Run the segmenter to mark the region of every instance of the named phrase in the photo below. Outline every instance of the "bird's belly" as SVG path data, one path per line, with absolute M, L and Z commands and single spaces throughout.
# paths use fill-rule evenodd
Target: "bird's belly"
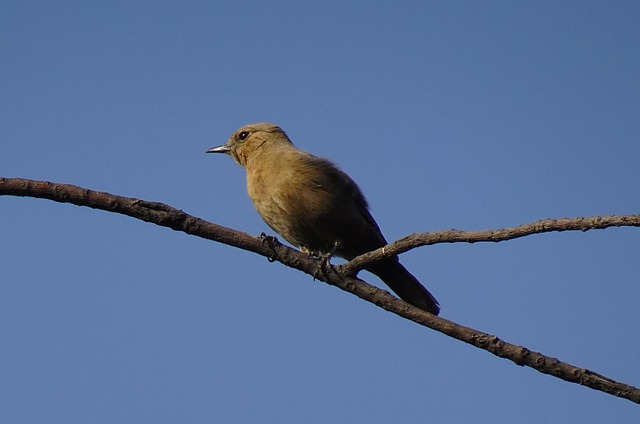
M 294 194 L 289 190 L 277 190 L 273 191 L 263 190 L 256 192 L 256 187 L 248 187 L 250 197 L 256 209 L 262 218 L 268 225 L 288 242 L 306 252 L 325 253 L 330 252 L 337 241 L 335 234 L 325 224 L 323 217 L 323 211 L 313 204 L 313 202 L 305 201 L 305 196 L 300 194 L 305 188 L 297 188 Z

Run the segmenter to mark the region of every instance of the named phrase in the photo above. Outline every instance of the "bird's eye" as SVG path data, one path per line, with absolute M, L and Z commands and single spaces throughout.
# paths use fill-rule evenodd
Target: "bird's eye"
M 238 138 L 241 140 L 245 140 L 249 135 L 250 134 L 249 131 L 243 131 L 238 134 Z

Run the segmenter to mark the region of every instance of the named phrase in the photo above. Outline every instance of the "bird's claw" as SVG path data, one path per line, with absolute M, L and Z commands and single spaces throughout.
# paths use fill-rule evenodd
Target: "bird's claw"
M 326 275 L 330 267 L 332 267 L 330 260 L 333 255 L 340 245 L 340 242 L 336 242 L 329 253 L 323 254 L 318 253 L 314 252 L 309 252 L 310 256 L 314 256 L 319 259 L 319 265 L 313 275 L 314 280 L 320 271 L 324 275 Z
M 327 265 L 331 266 L 330 261 L 330 257 L 327 255 L 323 256 L 318 256 L 319 262 L 318 267 L 317 267 L 312 275 L 314 281 L 320 272 L 323 276 L 327 274 Z
M 271 251 L 272 252 L 272 256 L 266 258 L 270 262 L 275 262 L 277 259 L 277 253 L 275 247 L 278 242 L 276 237 L 267 235 L 266 233 L 262 232 L 260 235 L 261 241 L 263 246 L 267 246 Z

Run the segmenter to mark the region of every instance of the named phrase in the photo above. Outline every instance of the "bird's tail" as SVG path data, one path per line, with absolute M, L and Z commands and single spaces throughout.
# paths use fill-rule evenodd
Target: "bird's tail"
M 365 269 L 376 275 L 394 292 L 402 299 L 416 307 L 438 316 L 440 309 L 439 304 L 435 298 L 396 258 L 391 258 L 383 261 L 376 262 L 366 266 Z

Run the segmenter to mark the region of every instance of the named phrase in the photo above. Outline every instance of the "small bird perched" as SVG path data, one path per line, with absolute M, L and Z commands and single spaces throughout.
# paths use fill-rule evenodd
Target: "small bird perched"
M 295 147 L 284 131 L 278 126 L 268 123 L 257 123 L 245 126 L 237 130 L 224 145 L 209 149 L 206 153 L 226 153 L 246 169 L 248 194 L 258 212 L 266 223 L 286 240 L 307 253 L 319 256 L 337 255 L 348 260 L 386 245 L 386 241 L 368 209 L 368 204 L 358 185 L 346 174 L 329 161 L 312 155 Z M 365 266 L 367 270 L 381 278 L 401 299 L 436 316 L 440 309 L 435 298 L 394 256 Z

